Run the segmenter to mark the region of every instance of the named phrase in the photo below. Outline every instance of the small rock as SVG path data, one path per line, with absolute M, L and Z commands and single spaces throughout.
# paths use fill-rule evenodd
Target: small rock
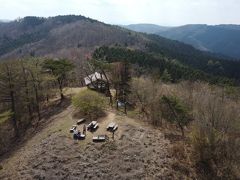
M 129 166 L 126 170 L 128 171 L 126 172 L 130 172 L 132 170 Z

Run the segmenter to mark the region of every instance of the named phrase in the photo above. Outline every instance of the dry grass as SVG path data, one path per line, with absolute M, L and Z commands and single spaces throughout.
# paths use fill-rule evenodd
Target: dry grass
M 62 112 L 53 116 L 50 124 L 45 128 L 33 137 L 10 157 L 6 159 L 1 163 L 3 167 L 0 176 L 1 179 L 81 179 L 139 179 L 140 176 L 144 179 L 187 179 L 192 177 L 192 174 L 184 172 L 178 168 L 173 169 L 173 164 L 175 160 L 169 152 L 171 148 L 170 142 L 164 138 L 164 135 L 158 130 L 151 127 L 140 121 L 128 117 L 121 114 L 117 115 L 114 111 L 108 111 L 106 117 L 99 119 L 100 127 L 97 131 L 93 133 L 87 132 L 86 140 L 82 141 L 74 141 L 69 131 L 69 127 L 77 121 L 72 117 L 74 109 L 70 106 Z M 107 124 L 113 121 L 119 124 L 119 128 L 115 135 L 115 142 L 111 139 L 111 133 L 106 131 Z M 110 138 L 106 143 L 92 143 L 92 135 L 107 134 Z M 82 131 L 82 125 L 78 127 Z

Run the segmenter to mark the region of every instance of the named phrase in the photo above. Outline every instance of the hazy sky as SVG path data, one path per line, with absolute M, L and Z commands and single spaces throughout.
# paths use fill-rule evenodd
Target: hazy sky
M 0 19 L 15 19 L 19 17 L 30 16 L 42 16 L 46 17 L 51 16 L 73 14 L 82 15 L 96 19 L 107 23 L 116 24 L 145 23 L 152 23 L 162 25 L 172 25 L 195 24 L 240 24 L 240 0 L 0 0 Z

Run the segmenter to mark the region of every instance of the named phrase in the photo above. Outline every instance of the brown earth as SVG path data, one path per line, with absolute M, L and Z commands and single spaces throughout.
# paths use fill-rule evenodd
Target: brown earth
M 93 133 L 87 132 L 87 138 L 82 141 L 74 141 L 69 131 L 70 126 L 76 123 L 76 119 L 71 118 L 75 110 L 70 106 L 62 112 L 53 116 L 49 124 L 43 129 L 35 135 L 7 158 L 1 162 L 2 170 L 0 170 L 0 179 L 47 179 L 51 180 L 58 179 L 132 179 L 193 179 L 189 170 L 182 167 L 174 168 L 176 160 L 171 154 L 172 144 L 166 139 L 161 131 L 150 126 L 138 120 L 130 118 L 111 110 L 107 111 L 107 116 L 98 120 L 100 125 L 99 129 Z M 115 134 L 115 140 L 112 139 L 112 135 L 106 131 L 107 124 L 113 121 L 120 125 L 118 130 Z M 106 133 L 109 137 L 109 141 L 102 143 L 93 143 L 92 138 L 93 134 L 97 135 Z M 77 127 L 82 131 L 82 126 Z

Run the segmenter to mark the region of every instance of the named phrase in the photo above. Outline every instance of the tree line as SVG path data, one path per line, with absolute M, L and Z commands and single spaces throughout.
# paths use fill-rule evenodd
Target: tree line
M 146 74 L 152 74 L 154 73 L 160 76 L 162 76 L 165 70 L 171 76 L 170 81 L 174 83 L 183 80 L 189 80 L 193 81 L 198 80 L 209 82 L 212 84 L 218 84 L 235 85 L 239 84 L 237 80 L 226 77 L 228 76 L 210 74 L 198 69 L 195 69 L 189 66 L 187 66 L 181 63 L 176 59 L 171 59 L 166 56 L 159 54 L 153 53 L 155 54 L 147 53 L 142 51 L 134 50 L 118 47 L 110 47 L 104 46 L 95 50 L 93 54 L 93 58 L 98 59 L 103 59 L 108 62 L 123 61 L 127 61 L 136 67 L 136 73 L 140 75 L 145 73 Z
M 44 105 L 51 97 L 55 96 L 58 90 L 62 101 L 64 97 L 63 92 L 63 88 L 66 86 L 68 73 L 73 70 L 74 66 L 72 63 L 64 59 L 58 60 L 35 58 L 27 59 L 12 61 L 4 62 L 0 63 L 0 114 L 4 114 L 6 116 L 5 119 L 10 119 L 15 132 L 15 136 L 18 137 L 21 131 L 28 127 L 34 125 L 31 123 L 35 122 L 36 127 L 42 117 L 42 113 Z
M 231 80 L 225 77 L 212 76 L 201 71 L 197 71 L 181 64 L 176 61 L 169 62 L 169 60 L 163 57 L 154 57 L 146 53 L 120 48 L 115 48 L 103 47 L 96 50 L 93 56 L 97 62 L 109 65 L 112 68 L 104 69 L 108 73 L 112 88 L 118 87 L 115 91 L 115 101 L 118 97 L 119 86 L 124 87 L 119 80 L 124 76 L 128 77 L 126 83 L 127 92 L 124 101 L 131 105 L 131 114 L 134 114 L 136 118 L 144 120 L 156 126 L 167 129 L 171 123 L 176 126 L 180 131 L 185 144 L 178 148 L 184 153 L 188 145 L 191 144 L 191 153 L 182 155 L 189 157 L 191 163 L 194 163 L 199 176 L 204 179 L 208 178 L 219 179 L 217 178 L 230 179 L 236 179 L 238 176 L 238 170 L 240 162 L 238 160 L 239 154 L 238 150 L 240 146 L 239 139 L 239 88 L 231 86 Z M 116 64 L 120 66 L 124 64 L 128 58 L 128 73 L 121 74 L 116 68 Z M 170 130 L 176 133 L 172 125 Z M 121 68 L 124 72 L 124 67 Z

